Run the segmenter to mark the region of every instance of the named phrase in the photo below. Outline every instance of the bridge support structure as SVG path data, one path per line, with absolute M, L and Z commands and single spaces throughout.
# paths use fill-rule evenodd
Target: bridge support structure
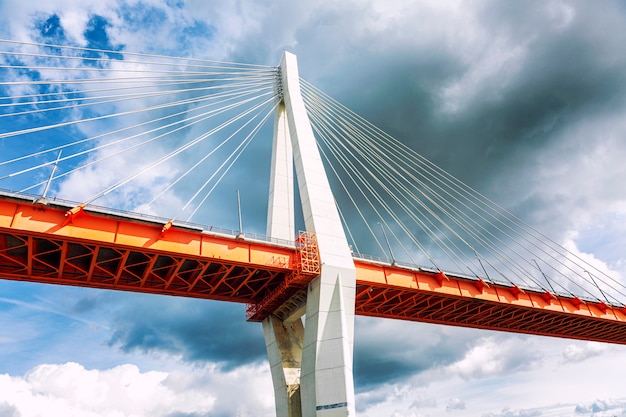
M 272 237 L 292 239 L 294 235 L 294 167 L 301 200 L 306 231 L 316 234 L 322 272 L 308 284 L 307 288 L 286 302 L 291 307 L 278 316 L 274 314 L 262 321 L 274 386 L 277 417 L 333 417 L 355 415 L 354 388 L 352 368 L 353 364 L 353 352 L 356 270 L 301 95 L 296 56 L 285 51 L 280 66 L 283 100 L 278 109 L 275 121 L 267 232 Z

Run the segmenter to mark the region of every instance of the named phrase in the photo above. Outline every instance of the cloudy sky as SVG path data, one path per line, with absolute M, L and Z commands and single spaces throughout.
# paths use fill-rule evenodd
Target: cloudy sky
M 43 2 L 0 0 L 0 38 L 53 43 L 62 41 L 81 46 L 276 66 L 284 49 L 297 53 L 302 76 L 409 146 L 581 255 L 594 259 L 619 277 L 626 277 L 626 119 L 626 8 L 623 2 L 565 1 L 321 1 L 305 6 L 295 2 L 142 1 L 50 0 Z M 200 417 L 205 416 L 273 416 L 272 388 L 260 324 L 246 323 L 243 305 L 7 282 L 2 281 L 0 293 L 0 417 L 51 415 Z M 359 416 L 626 416 L 626 394 L 622 377 L 626 369 L 626 348 L 619 346 L 479 331 L 358 317 L 355 335 L 355 376 Z M 232 220 L 216 214 L 211 224 L 233 228 Z

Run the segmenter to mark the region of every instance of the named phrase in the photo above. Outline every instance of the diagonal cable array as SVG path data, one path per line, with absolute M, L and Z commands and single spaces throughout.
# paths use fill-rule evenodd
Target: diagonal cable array
M 429 269 L 453 271 L 463 276 L 543 291 L 547 294 L 561 294 L 621 306 L 626 298 L 626 286 L 590 264 L 432 163 L 409 147 L 380 130 L 306 81 L 301 80 L 303 96 L 321 152 L 347 234 L 356 252 L 381 254 L 392 261 L 423 265 Z
M 268 145 L 255 145 L 254 138 L 272 131 L 266 125 L 281 98 L 279 69 L 274 67 L 36 43 L 0 40 L 0 186 L 45 197 L 49 194 L 89 204 L 96 202 L 110 207 L 143 211 L 189 221 L 208 205 L 222 211 L 220 185 L 231 191 L 245 184 L 261 196 L 268 172 L 256 172 L 269 157 Z M 574 254 L 362 118 L 310 84 L 302 80 L 302 92 L 348 238 L 356 253 L 377 253 L 395 263 L 407 263 L 438 271 L 451 271 L 462 276 L 558 294 L 620 306 L 626 298 L 625 286 Z M 267 158 L 258 154 L 267 149 Z
M 0 148 L 3 154 L 0 160 L 0 187 L 42 195 L 51 189 L 57 196 L 89 204 L 99 200 L 105 204 L 128 210 L 144 209 L 169 217 L 173 214 L 158 210 L 175 200 L 178 212 L 173 218 L 184 217 L 189 221 L 227 176 L 235 162 L 245 159 L 244 153 L 273 113 L 277 102 L 278 69 L 274 67 L 197 59 L 5 40 L 0 40 Z M 248 170 L 255 166 L 247 161 Z

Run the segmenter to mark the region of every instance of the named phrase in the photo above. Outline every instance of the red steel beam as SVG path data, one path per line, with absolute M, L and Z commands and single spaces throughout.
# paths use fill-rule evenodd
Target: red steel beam
M 67 207 L 36 204 L 16 198 L 1 197 L 0 202 L 0 277 L 6 279 L 193 297 L 247 303 L 253 303 L 283 283 L 293 272 L 297 254 L 295 248 L 172 227 L 163 234 L 163 225 L 116 216 L 82 210 L 71 216 L 66 216 Z
M 301 256 L 307 250 L 168 226 L 164 233 L 162 224 L 78 209 L 70 216 L 66 216 L 67 207 L 36 204 L 22 198 L 2 196 L 0 200 L 0 278 L 15 280 L 172 295 L 246 303 L 251 304 L 248 312 L 250 321 L 261 321 L 308 283 L 316 275 L 311 271 L 303 271 Z M 370 316 L 550 336 L 626 344 L 626 308 L 550 294 L 423 270 L 392 266 L 356 259 L 355 264 L 357 271 L 356 314 Z
M 355 260 L 357 271 L 356 314 L 362 315 L 511 332 L 626 344 L 626 308 L 607 305 L 601 302 L 584 302 L 574 297 L 566 297 L 538 291 L 522 290 L 514 286 L 509 286 L 416 269 L 410 269 L 371 263 L 366 261 Z

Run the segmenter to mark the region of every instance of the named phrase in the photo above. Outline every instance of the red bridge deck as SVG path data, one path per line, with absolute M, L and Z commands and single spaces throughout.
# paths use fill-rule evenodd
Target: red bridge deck
M 318 264 L 314 258 L 314 240 L 298 242 L 294 247 L 177 227 L 165 227 L 158 223 L 80 209 L 67 216 L 68 206 L 36 204 L 19 197 L 1 196 L 0 201 L 0 278 L 14 280 L 193 297 L 252 304 L 251 319 L 259 322 L 308 283 L 316 274 Z M 576 298 L 521 289 L 437 272 L 384 265 L 358 259 L 355 263 L 357 270 L 356 314 L 450 325 L 626 344 L 626 310 L 622 307 L 582 301 Z

